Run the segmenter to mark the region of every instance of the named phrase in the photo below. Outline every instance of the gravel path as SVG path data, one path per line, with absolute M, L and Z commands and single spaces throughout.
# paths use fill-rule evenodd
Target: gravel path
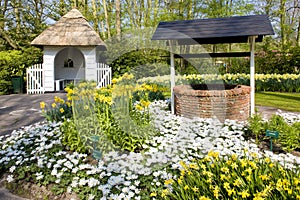
M 12 131 L 31 124 L 44 120 L 44 117 L 41 115 L 40 102 L 45 101 L 48 105 L 54 101 L 54 97 L 57 96 L 61 97 L 65 97 L 66 93 L 45 93 L 47 94 L 32 95 L 22 94 L 18 94 L 6 95 L 0 96 L 0 135 L 5 135 L 11 133 Z

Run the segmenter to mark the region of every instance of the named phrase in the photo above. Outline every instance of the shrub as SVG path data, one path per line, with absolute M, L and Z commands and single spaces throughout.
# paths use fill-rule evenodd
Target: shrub
M 278 131 L 279 133 L 279 138 L 275 140 L 275 143 L 279 144 L 283 150 L 290 152 L 290 151 L 295 150 L 300 148 L 300 123 L 298 122 L 293 123 L 292 125 L 287 123 L 282 116 L 277 115 L 273 115 L 270 119 L 269 121 L 264 121 L 260 115 L 255 115 L 249 119 L 249 129 L 256 137 L 256 142 L 258 143 L 263 140 L 266 133 L 266 130 Z

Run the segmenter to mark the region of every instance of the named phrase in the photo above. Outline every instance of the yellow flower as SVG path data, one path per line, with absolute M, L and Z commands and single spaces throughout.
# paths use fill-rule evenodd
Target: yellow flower
M 249 174 L 246 178 L 246 180 L 250 182 L 252 179 L 250 175 Z
M 246 198 L 250 196 L 250 194 L 246 191 L 245 190 L 243 191 L 238 193 L 242 198 Z
M 226 167 L 222 167 L 221 170 L 223 172 L 226 174 L 229 173 L 229 169 Z
M 64 109 L 62 108 L 60 108 L 60 112 L 63 113 L 64 113 Z
M 273 162 L 272 164 L 271 162 L 269 165 L 270 168 L 273 168 L 274 166 Z
M 210 198 L 203 196 L 202 196 L 198 199 L 201 200 L 212 200 Z
M 250 167 L 245 170 L 249 175 L 252 174 L 252 169 Z
M 190 163 L 192 164 L 189 164 L 189 168 L 197 170 L 199 169 L 198 165 L 194 163 Z
M 241 186 L 242 182 L 240 179 L 236 179 L 233 184 L 235 186 Z
M 71 107 L 71 103 L 68 101 L 67 100 L 66 105 L 69 107 Z
M 166 197 L 169 192 L 168 189 L 164 189 L 162 192 L 161 197 L 164 197 L 162 198 Z
M 143 107 L 140 105 L 138 104 L 135 106 L 137 110 L 143 110 Z
M 188 190 L 189 188 L 188 184 L 187 186 L 186 184 L 184 187 L 184 190 Z
M 115 78 L 113 79 L 112 80 L 112 84 L 116 84 L 118 81 L 119 80 Z
M 200 165 L 200 166 L 202 170 L 205 170 L 206 168 L 207 167 L 203 164 Z
M 236 194 L 235 193 L 234 187 L 233 189 L 229 189 L 227 190 L 228 196 L 231 196 L 232 194 Z
M 169 185 L 173 183 L 175 181 L 172 179 L 167 179 L 169 180 L 165 180 L 164 184 L 167 185 Z
M 300 183 L 300 179 L 298 179 L 294 177 L 293 180 L 293 182 L 294 180 L 293 185 L 296 186 Z
M 226 189 L 230 189 L 230 183 L 226 182 L 223 184 L 223 187 Z
M 245 159 L 241 159 L 240 161 L 241 163 L 241 167 L 243 167 L 247 166 L 247 161 Z
M 218 186 L 215 186 L 213 190 L 214 196 L 214 197 L 218 198 L 220 189 L 219 188 Z
M 232 163 L 231 166 L 233 169 L 237 169 L 238 167 L 239 166 L 235 163 Z
M 182 179 L 180 178 L 178 178 L 177 181 L 179 185 L 182 184 Z
M 148 101 L 141 100 L 141 105 L 144 107 L 148 107 L 150 104 L 150 102 Z
M 87 106 L 86 104 L 84 107 L 84 110 L 88 110 L 89 108 L 88 104 Z
M 52 103 L 52 107 L 55 108 L 57 106 L 56 103 Z
M 156 192 L 152 192 L 150 195 L 150 197 L 154 197 L 158 195 L 157 194 Z
M 222 174 L 220 176 L 220 180 L 225 180 L 226 179 L 226 175 Z
M 214 151 L 210 151 L 208 154 L 208 156 L 214 157 L 217 161 L 218 160 L 219 154 L 219 152 Z
M 264 181 L 265 180 L 269 180 L 269 177 L 266 175 L 260 175 L 259 178 Z
M 195 187 L 194 187 L 191 189 L 195 192 L 198 192 L 199 190 L 199 188 Z
M 40 108 L 43 109 L 46 107 L 46 103 L 44 102 L 40 102 Z
M 184 161 L 180 161 L 179 163 L 186 171 L 188 168 L 185 162 Z

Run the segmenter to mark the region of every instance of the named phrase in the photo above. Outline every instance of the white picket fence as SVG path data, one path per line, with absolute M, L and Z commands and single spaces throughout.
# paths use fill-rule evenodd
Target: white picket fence
M 27 69 L 27 90 L 27 94 L 43 94 L 44 92 L 44 76 L 43 65 L 41 64 L 36 64 L 28 68 Z
M 111 84 L 112 77 L 112 73 L 111 69 L 107 64 L 101 63 L 97 63 L 97 87 L 106 87 L 106 86 Z
M 26 69 L 28 70 L 27 71 L 27 94 L 42 94 L 45 92 L 44 85 L 44 75 L 43 64 L 36 64 Z M 97 67 L 96 71 L 97 77 L 97 87 L 105 87 L 110 84 L 111 84 L 112 74 L 111 68 L 106 64 L 102 63 L 97 63 Z M 53 85 L 55 81 L 53 79 Z

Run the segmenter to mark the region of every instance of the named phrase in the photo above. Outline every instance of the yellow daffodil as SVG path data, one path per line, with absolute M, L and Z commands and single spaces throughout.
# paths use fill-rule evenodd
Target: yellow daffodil
M 201 200 L 212 200 L 210 198 L 203 196 L 202 196 L 198 199 Z
M 234 189 L 234 188 L 230 189 L 227 190 L 228 196 L 232 196 L 231 195 L 236 193 Z
M 199 188 L 195 187 L 194 187 L 191 189 L 195 192 L 198 192 L 199 190 Z
M 243 191 L 238 193 L 242 198 L 246 198 L 250 196 L 250 195 L 247 190 L 243 190 Z
M 44 102 L 40 102 L 40 108 L 43 109 L 46 107 L 46 103 Z
M 198 165 L 194 163 L 190 163 L 189 166 L 190 169 L 193 169 L 198 170 L 199 169 Z
M 175 181 L 172 179 L 167 179 L 169 180 L 165 180 L 164 184 L 167 185 L 169 185 L 173 183 Z
M 151 194 L 150 192 L 150 197 L 156 197 L 157 195 L 157 193 L 156 192 L 152 192 Z

